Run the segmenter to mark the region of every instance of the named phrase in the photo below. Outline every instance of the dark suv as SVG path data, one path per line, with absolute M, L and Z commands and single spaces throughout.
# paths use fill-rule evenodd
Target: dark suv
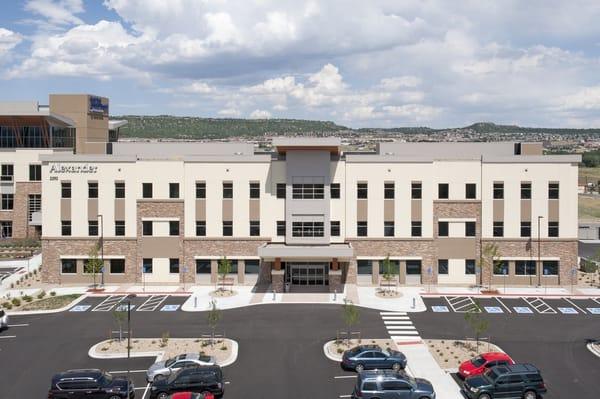
M 199 393 L 209 392 L 213 394 L 217 397 L 221 397 L 224 392 L 222 372 L 220 366 L 201 366 L 197 367 L 184 368 L 174 373 L 167 377 L 158 377 L 154 379 L 150 388 L 150 399 L 166 399 L 171 394 L 184 391 Z
M 48 395 L 48 399 L 84 399 L 88 398 L 107 399 L 135 399 L 134 387 L 133 383 L 124 377 L 114 377 L 110 374 L 97 369 L 79 369 L 77 370 L 70 370 L 54 375 Z
M 535 399 L 547 391 L 539 370 L 531 364 L 516 364 L 512 365 L 497 366 L 488 370 L 483 374 L 467 378 L 463 384 L 463 391 L 468 398 L 473 399 L 514 398 Z

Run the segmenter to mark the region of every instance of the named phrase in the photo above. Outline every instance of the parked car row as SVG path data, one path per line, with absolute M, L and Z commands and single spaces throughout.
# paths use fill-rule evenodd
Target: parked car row
M 155 363 L 147 370 L 146 379 L 150 383 L 149 392 L 149 399 L 211 399 L 223 397 L 224 391 L 223 374 L 220 366 L 216 365 L 214 358 L 195 353 L 190 353 L 177 356 L 168 360 Z M 53 377 L 47 399 L 84 399 L 88 398 L 101 399 L 135 399 L 135 384 L 125 377 L 114 376 L 109 373 L 96 369 L 79 369 L 58 373 Z
M 464 379 L 462 391 L 468 399 L 514 398 L 535 399 L 548 392 L 540 372 L 536 367 L 530 364 L 517 364 L 507 354 L 500 352 L 488 352 L 460 364 L 458 375 Z

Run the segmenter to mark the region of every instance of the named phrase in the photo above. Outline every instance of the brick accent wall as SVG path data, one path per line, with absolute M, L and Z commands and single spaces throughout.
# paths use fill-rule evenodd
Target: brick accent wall
M 41 182 L 15 182 L 14 208 L 12 216 L 13 224 L 13 238 L 39 238 L 36 233 L 34 226 L 29 226 L 28 213 L 28 196 L 31 194 L 41 194 Z

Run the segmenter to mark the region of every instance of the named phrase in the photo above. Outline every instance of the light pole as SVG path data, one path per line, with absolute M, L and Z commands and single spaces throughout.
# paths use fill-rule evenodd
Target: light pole
M 537 220 L 538 222 L 537 230 L 538 236 L 538 251 L 537 249 L 538 260 L 537 264 L 536 271 L 538 275 L 538 287 L 542 286 L 541 285 L 541 273 L 542 269 L 541 264 L 541 254 L 540 250 L 541 250 L 540 229 L 540 222 L 543 217 L 544 216 L 538 216 Z
M 127 324 L 128 332 L 127 336 L 128 340 L 127 345 L 127 394 L 129 398 L 130 384 L 130 362 L 131 340 L 131 299 L 136 297 L 135 293 L 128 295 L 126 300 L 127 302 Z
M 100 235 L 101 255 L 101 261 L 102 265 L 101 274 L 101 286 L 104 286 L 104 275 L 105 269 L 104 265 L 103 248 L 103 216 L 102 214 L 98 214 L 98 219 L 100 219 Z

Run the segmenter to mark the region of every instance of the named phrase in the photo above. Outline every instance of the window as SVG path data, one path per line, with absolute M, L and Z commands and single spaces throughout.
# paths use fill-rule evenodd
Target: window
M 389 237 L 393 237 L 395 234 L 394 222 L 392 221 L 388 221 L 384 222 L 384 236 Z
M 398 260 L 389 260 L 389 269 L 390 273 L 397 275 L 399 275 L 400 264 Z M 386 264 L 385 260 L 380 260 L 379 263 L 379 272 L 381 276 L 387 272 L 386 268 Z
M 439 259 L 438 262 L 438 274 L 441 275 L 447 275 L 448 273 L 448 260 L 446 259 Z
M 528 222 L 521 222 L 520 236 L 523 237 L 531 237 L 531 223 L 530 221 Z
M 411 224 L 411 236 L 414 237 L 420 237 L 422 234 L 422 225 L 421 221 L 412 221 Z
M 468 237 L 475 237 L 476 235 L 476 222 L 475 222 L 469 221 L 471 222 L 465 222 L 465 236 Z
M 0 238 L 11 238 L 12 236 L 12 221 L 0 221 Z
M 71 182 L 61 182 L 61 198 L 71 198 Z
M 96 220 L 89 220 L 88 223 L 88 235 L 91 236 L 98 236 L 98 221 Z
M 531 199 L 531 191 L 532 191 L 531 187 L 531 183 L 526 182 L 522 182 L 521 185 L 521 199 Z
M 324 223 L 315 221 L 293 221 L 292 224 L 292 237 L 324 237 Z
M 151 221 L 142 221 L 142 224 L 143 236 L 152 236 L 153 234 L 153 222 Z
M 169 221 L 169 235 L 172 236 L 179 236 L 179 221 Z
M 117 220 L 116 222 L 115 220 L 115 236 L 125 236 L 125 221 L 120 220 L 122 221 Z
M 196 199 L 205 199 L 206 197 L 206 183 L 204 182 L 196 182 L 196 187 L 195 185 L 196 191 Z
M 395 184 L 393 183 L 384 183 L 384 199 L 394 199 L 395 189 Z
M 206 221 L 196 221 L 196 236 L 206 236 Z
M 368 226 L 367 221 L 358 221 L 357 224 L 357 236 L 367 236 L 368 234 Z
M 61 274 L 76 274 L 77 272 L 77 263 L 76 259 L 62 259 L 61 262 Z
M 62 236 L 71 236 L 71 222 L 70 220 L 66 221 L 62 220 L 64 221 L 61 221 L 61 232 Z
M 246 259 L 245 262 L 244 270 L 245 274 L 259 274 L 260 265 L 260 261 L 257 259 Z
M 292 184 L 292 199 L 324 199 L 324 184 Z
M 554 276 L 558 275 L 559 267 L 559 262 L 557 261 L 543 261 L 542 263 L 542 267 L 543 275 L 550 276 Z
M 211 274 L 211 260 L 207 259 L 196 259 L 196 274 Z
M 497 221 L 493 222 L 493 236 L 496 237 L 503 237 L 504 235 L 504 228 L 503 221 Z
M 12 210 L 14 206 L 14 194 L 2 194 L 1 197 L 1 209 L 4 210 Z
M 548 225 L 548 237 L 558 237 L 559 235 L 559 222 L 555 221 L 556 222 L 549 222 Z
M 223 221 L 223 225 L 222 230 L 223 236 L 232 236 L 233 234 L 233 222 L 231 221 Z
M 340 236 L 340 221 L 331 221 L 330 224 L 330 235 L 333 236 L 337 237 Z
M 277 221 L 276 224 L 276 235 L 279 236 L 285 236 L 286 234 L 286 225 L 285 221 Z
M 421 266 L 422 268 L 421 260 L 407 260 L 406 263 L 406 274 L 409 275 L 420 275 L 421 273 Z
M 125 259 L 111 259 L 110 262 L 110 274 L 124 274 L 125 272 Z
M 88 182 L 88 198 L 98 198 L 98 182 Z
M 278 183 L 276 186 L 276 197 L 280 199 L 285 199 L 286 197 L 286 184 L 284 183 Z
M 504 197 L 504 184 L 502 183 L 494 183 L 493 186 L 493 198 L 496 199 L 503 199 Z
M 494 267 L 493 274 L 496 275 L 508 275 L 509 271 L 509 266 L 508 261 L 502 260 L 504 261 L 495 261 L 494 263 Z
M 250 221 L 249 231 L 249 235 L 252 236 L 260 236 L 260 221 Z
M 28 221 L 32 221 L 33 219 L 33 213 L 37 212 L 41 212 L 41 194 L 30 194 L 28 197 Z
M 179 193 L 179 183 L 169 183 L 169 198 L 174 199 L 179 198 L 180 194 Z
M 33 164 L 29 166 L 29 180 L 32 181 L 41 181 L 41 172 L 42 168 L 41 165 Z
M 232 199 L 233 197 L 233 183 L 229 182 L 223 182 L 222 193 L 224 199 Z
M 174 273 L 179 273 L 179 259 L 177 258 L 170 258 L 169 261 L 169 273 L 176 274 Z
M 559 199 L 559 183 L 549 183 L 548 188 L 548 198 L 551 199 Z
M 519 260 L 515 262 L 515 274 L 518 275 L 535 275 L 537 274 L 536 269 L 536 262 L 531 260 Z
M 421 199 L 422 197 L 422 183 L 418 182 L 415 182 L 411 183 L 411 198 L 414 199 Z
M 149 274 L 153 273 L 153 262 L 152 258 L 143 258 L 142 265 L 142 270 L 144 274 Z
M 339 199 L 340 197 L 340 184 L 338 183 L 331 183 L 330 186 L 330 198 L 333 199 Z
M 1 173 L 0 180 L 3 181 L 13 181 L 14 173 L 14 166 L 11 164 L 2 164 L 1 167 Z
M 260 183 L 256 182 L 252 182 L 250 183 L 249 184 L 249 190 L 250 198 L 252 199 L 256 199 L 260 198 Z
M 465 186 L 465 198 L 468 199 L 476 199 L 476 184 L 472 183 L 467 183 Z
M 471 259 L 466 259 L 465 262 L 465 274 L 468 275 L 472 275 L 476 274 L 476 265 L 475 260 Z
M 382 385 L 382 389 L 385 391 L 409 391 L 411 390 L 411 386 L 407 383 L 403 381 L 395 381 L 392 380 L 388 381 L 383 381 L 381 385 Z
M 357 198 L 360 199 L 367 199 L 368 197 L 368 184 L 366 183 L 357 183 Z
M 115 198 L 125 198 L 125 182 L 115 182 Z
M 371 275 L 372 273 L 372 261 L 370 260 L 357 260 L 357 274 L 360 275 Z
M 152 183 L 143 183 L 142 186 L 142 194 L 143 198 L 152 198 L 153 196 L 153 187 Z
M 438 223 L 438 236 L 441 237 L 448 237 L 449 233 L 449 222 L 443 221 L 439 222 Z
M 438 199 L 448 199 L 449 197 L 449 185 L 446 183 L 441 183 L 439 184 L 438 185 Z

